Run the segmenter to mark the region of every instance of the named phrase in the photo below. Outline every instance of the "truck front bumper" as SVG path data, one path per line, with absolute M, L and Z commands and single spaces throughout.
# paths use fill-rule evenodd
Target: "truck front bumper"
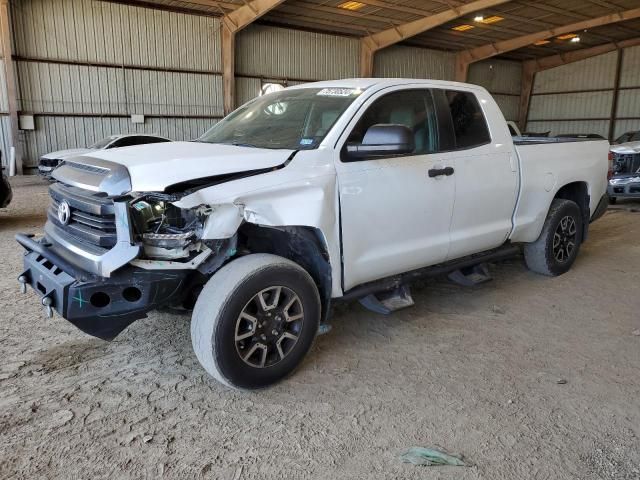
M 608 194 L 610 197 L 625 198 L 640 198 L 640 182 L 631 182 L 624 184 L 609 184 L 608 189 Z
M 180 270 L 147 270 L 130 266 L 126 266 L 113 273 L 109 278 L 87 276 L 87 272 L 80 272 L 50 249 L 45 242 L 36 240 L 24 234 L 18 234 L 15 239 L 27 250 L 24 257 L 24 270 L 18 279 L 23 286 L 30 285 L 40 298 L 42 305 L 53 310 L 87 334 L 110 341 L 137 319 L 145 318 L 148 312 L 159 307 L 181 301 L 188 271 Z

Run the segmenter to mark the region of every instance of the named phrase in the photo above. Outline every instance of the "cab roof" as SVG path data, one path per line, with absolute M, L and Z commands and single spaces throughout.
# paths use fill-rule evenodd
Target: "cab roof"
M 348 78 L 350 79 L 331 80 L 301 84 L 290 87 L 288 89 L 311 88 L 359 88 L 364 90 L 372 87 L 381 88 L 405 85 L 424 85 L 425 87 L 448 88 L 460 88 L 480 90 L 485 90 L 480 86 L 472 84 L 441 80 L 402 78 Z

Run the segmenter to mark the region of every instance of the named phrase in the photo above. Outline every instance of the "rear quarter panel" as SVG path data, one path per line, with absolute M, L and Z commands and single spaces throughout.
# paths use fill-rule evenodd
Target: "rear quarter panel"
M 514 227 L 509 239 L 514 242 L 534 242 L 540 234 L 551 203 L 559 190 L 566 185 L 576 182 L 586 182 L 590 200 L 590 216 L 594 213 L 599 201 L 606 191 L 607 183 L 608 157 L 609 142 L 603 140 L 557 143 L 522 145 L 514 145 L 519 159 L 520 171 L 520 193 L 514 214 Z

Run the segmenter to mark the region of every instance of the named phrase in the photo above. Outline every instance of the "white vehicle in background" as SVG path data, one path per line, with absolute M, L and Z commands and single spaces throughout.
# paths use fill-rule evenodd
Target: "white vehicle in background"
M 155 143 L 170 142 L 170 139 L 158 135 L 136 134 L 120 134 L 107 137 L 86 148 L 67 149 L 53 152 L 44 155 L 39 159 L 38 170 L 39 174 L 47 178 L 51 176 L 51 172 L 65 159 L 100 150 L 104 150 L 129 146 L 148 144 Z
M 640 132 L 630 132 L 623 135 L 623 139 L 629 138 L 633 139 L 638 138 L 638 140 L 612 145 L 610 149 L 610 163 L 611 177 L 609 181 L 608 192 L 611 203 L 616 203 L 618 198 L 640 198 Z
M 300 85 L 254 99 L 223 119 L 197 141 L 99 151 L 66 160 L 53 174 L 52 199 L 43 240 L 20 234 L 16 239 L 26 250 L 20 284 L 33 287 L 50 314 L 52 309 L 87 333 L 108 340 L 153 309 L 169 305 L 194 307 L 190 330 L 196 356 L 207 372 L 228 386 L 257 389 L 281 380 L 300 363 L 328 315 L 332 301 L 356 299 L 373 311 L 385 314 L 413 304 L 408 286 L 414 278 L 449 273 L 451 279 L 467 285 L 488 278 L 484 263 L 523 252 L 527 267 L 540 274 L 558 276 L 571 268 L 590 225 L 606 209 L 607 141 L 546 138 L 512 138 L 498 105 L 483 87 L 452 82 L 392 79 L 352 79 Z

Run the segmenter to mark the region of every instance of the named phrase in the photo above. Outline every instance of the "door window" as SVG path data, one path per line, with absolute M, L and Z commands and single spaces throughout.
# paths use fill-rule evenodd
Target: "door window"
M 476 97 L 473 93 L 469 92 L 447 90 L 445 93 L 451 116 L 457 149 L 467 149 L 490 143 L 491 139 L 484 115 Z
M 367 131 L 371 126 L 379 124 L 400 124 L 409 128 L 414 134 L 416 147 L 412 155 L 432 153 L 438 151 L 438 139 L 435 107 L 430 92 L 426 90 L 405 90 L 391 93 L 379 98 L 371 105 L 360 119 L 349 136 L 347 143 L 361 143 Z

